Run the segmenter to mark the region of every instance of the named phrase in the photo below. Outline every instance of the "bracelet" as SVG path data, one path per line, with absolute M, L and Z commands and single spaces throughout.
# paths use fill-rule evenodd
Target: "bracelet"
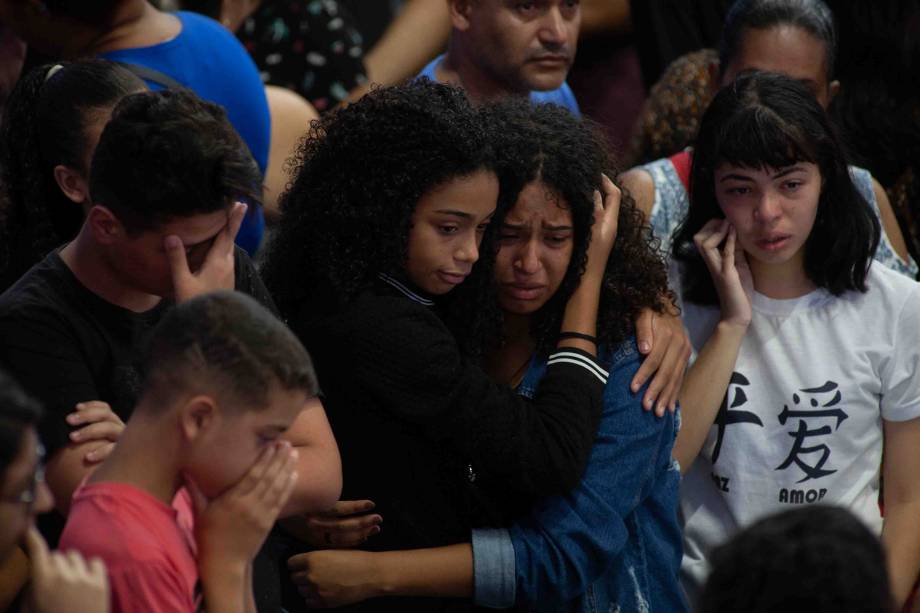
M 596 346 L 598 343 L 597 338 L 593 336 L 581 333 L 569 331 L 561 331 L 557 336 L 557 340 L 572 339 L 579 339 L 587 341 L 595 344 Z

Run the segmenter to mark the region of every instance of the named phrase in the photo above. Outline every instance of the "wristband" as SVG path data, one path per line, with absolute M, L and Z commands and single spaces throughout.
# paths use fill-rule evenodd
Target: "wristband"
M 557 335 L 557 340 L 572 339 L 578 339 L 587 341 L 597 345 L 598 341 L 596 337 L 589 335 L 581 333 L 569 331 L 562 331 Z

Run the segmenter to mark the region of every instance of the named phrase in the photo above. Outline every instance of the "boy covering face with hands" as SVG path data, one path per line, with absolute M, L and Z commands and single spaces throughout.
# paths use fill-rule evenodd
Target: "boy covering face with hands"
M 297 453 L 280 438 L 318 389 L 310 358 L 292 333 L 265 308 L 241 293 L 221 292 L 203 295 L 175 307 L 155 329 L 147 356 L 145 377 L 140 399 L 113 453 L 75 494 L 61 546 L 104 559 L 109 570 L 114 611 L 196 611 L 204 605 L 211 612 L 255 611 L 252 587 L 252 560 L 295 486 Z

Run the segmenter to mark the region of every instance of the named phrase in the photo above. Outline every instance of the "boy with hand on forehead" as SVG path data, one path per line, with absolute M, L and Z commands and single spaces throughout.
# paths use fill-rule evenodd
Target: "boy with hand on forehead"
M 165 612 L 206 610 L 217 613 L 255 611 L 252 587 L 252 560 L 295 487 L 297 452 L 280 438 L 318 388 L 310 357 L 295 336 L 266 309 L 244 294 L 222 291 L 198 297 L 172 308 L 154 331 L 147 356 L 140 399 L 114 451 L 75 494 L 61 542 L 62 547 L 101 558 L 107 565 L 112 589 L 113 612 Z

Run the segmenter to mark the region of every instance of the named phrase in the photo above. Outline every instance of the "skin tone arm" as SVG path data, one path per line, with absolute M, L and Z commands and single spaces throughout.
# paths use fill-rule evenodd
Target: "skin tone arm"
M 46 481 L 54 497 L 56 509 L 65 516 L 69 511 L 70 501 L 74 492 L 80 484 L 110 453 L 124 428 L 124 424 L 107 403 L 99 401 L 91 401 L 77 404 L 75 412 L 67 416 L 66 420 L 70 426 L 79 427 L 70 434 L 71 443 L 54 453 L 47 462 L 45 472 Z
M 406 596 L 471 598 L 473 594 L 473 569 L 472 546 L 468 543 L 427 549 L 381 552 L 347 551 L 335 550 L 312 552 L 295 556 L 288 563 L 294 582 L 310 607 L 318 608 L 342 606 L 375 597 L 399 595 Z
M 682 424 L 672 452 L 684 473 L 689 469 L 701 449 L 727 390 L 742 341 L 752 318 L 751 301 L 753 282 L 744 254 L 737 243 L 735 229 L 725 220 L 710 220 L 693 239 L 708 267 L 719 297 L 721 308 L 721 319 L 688 372 L 681 390 Z M 724 247 L 719 249 L 724 240 Z
M 386 85 L 396 84 L 414 76 L 430 61 L 446 47 L 451 25 L 449 16 L 448 3 L 444 0 L 408 0 L 378 42 L 365 56 L 364 61 L 369 82 L 356 88 L 349 95 L 349 101 L 357 100 L 367 92 L 371 83 Z
M 325 511 L 333 507 L 341 494 L 342 484 L 341 462 L 337 445 L 321 402 L 318 398 L 311 398 L 283 436 L 299 452 L 296 469 L 300 477 L 296 483 L 290 497 L 281 512 L 281 517 Z
M 643 399 L 643 408 L 650 409 L 654 406 L 657 415 L 662 416 L 666 408 L 674 411 L 682 384 L 685 368 L 691 352 L 690 344 L 679 315 L 675 310 L 663 316 L 648 309 L 642 313 L 636 327 L 640 350 L 646 356 L 630 387 L 635 391 L 639 389 L 650 376 L 655 375 Z M 633 198 L 640 213 L 648 221 L 654 204 L 655 188 L 652 179 L 644 170 L 632 169 L 620 175 L 619 179 L 629 195 Z M 643 341 L 649 344 L 643 348 Z
M 916 478 L 920 465 L 920 418 L 902 422 L 884 421 L 885 460 L 883 469 L 885 518 L 882 534 L 882 540 L 887 552 L 888 570 L 894 599 L 898 611 L 904 605 L 920 572 L 920 481 Z
M 605 175 L 601 180 L 604 192 L 603 201 L 600 192 L 594 191 L 595 209 L 594 213 L 595 223 L 592 227 L 592 236 L 588 251 L 588 259 L 585 272 L 578 287 L 569 300 L 563 315 L 562 330 L 595 336 L 600 287 L 609 255 L 616 237 L 620 198 L 620 189 Z M 560 348 L 568 347 L 577 348 L 596 356 L 597 346 L 587 340 L 565 338 L 556 345 Z
M 889 199 L 882 186 L 873 178 L 872 180 L 874 193 L 878 204 L 880 219 L 883 229 L 896 254 L 903 260 L 907 262 L 908 254 L 907 246 Z

